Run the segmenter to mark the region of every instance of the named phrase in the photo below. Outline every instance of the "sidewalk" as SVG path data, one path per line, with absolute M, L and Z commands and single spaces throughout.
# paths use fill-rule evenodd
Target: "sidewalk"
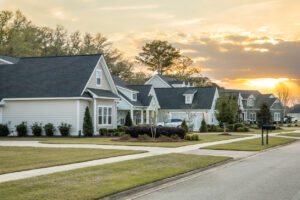
M 109 158 L 90 161 L 70 164 L 58 166 L 36 169 L 25 171 L 11 173 L 0 175 L 0 183 L 9 181 L 16 180 L 59 172 L 88 167 L 112 163 L 129 160 L 164 154 L 175 153 L 195 154 L 200 155 L 225 156 L 236 158 L 241 158 L 251 156 L 254 152 L 225 151 L 208 150 L 200 149 L 201 148 L 213 145 L 222 144 L 252 139 L 262 137 L 257 134 L 247 137 L 206 143 L 192 145 L 175 148 L 152 147 L 134 146 L 128 146 L 106 145 L 100 145 L 78 144 L 44 144 L 37 141 L 0 141 L 0 146 L 16 146 L 39 147 L 74 148 L 90 148 L 109 149 L 132 150 L 138 150 L 149 151 L 146 153 L 131 155 L 121 156 Z M 276 134 L 275 132 L 274 134 L 270 134 L 270 136 L 275 136 Z

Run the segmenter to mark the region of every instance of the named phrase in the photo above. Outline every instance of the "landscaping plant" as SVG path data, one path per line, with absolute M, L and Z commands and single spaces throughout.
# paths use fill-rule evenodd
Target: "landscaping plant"
M 203 119 L 201 123 L 200 132 L 203 133 L 208 131 L 207 128 L 206 121 Z
M 42 124 L 38 124 L 36 121 L 31 127 L 32 132 L 34 136 L 38 137 L 42 135 Z
M 71 125 L 66 123 L 61 123 L 61 124 L 58 128 L 62 136 L 69 136 L 70 133 Z
M 43 127 L 45 132 L 46 136 L 50 137 L 54 135 L 55 130 L 56 130 L 53 124 L 52 123 L 48 123 Z
M 22 122 L 22 123 L 16 126 L 16 130 L 19 137 L 22 137 L 27 136 L 27 126 L 25 122 Z
M 0 124 L 0 136 L 8 136 L 9 134 L 9 130 L 7 125 L 5 124 Z
M 187 133 L 188 131 L 188 126 L 185 119 L 184 119 L 181 125 L 181 129 L 182 127 Z
M 131 117 L 129 112 L 128 111 L 125 119 L 125 124 L 124 125 L 128 127 L 131 127 L 133 124 Z
M 89 109 L 90 108 L 86 107 L 84 116 L 83 127 L 83 135 L 86 136 L 93 136 L 93 126 L 91 116 L 89 110 Z

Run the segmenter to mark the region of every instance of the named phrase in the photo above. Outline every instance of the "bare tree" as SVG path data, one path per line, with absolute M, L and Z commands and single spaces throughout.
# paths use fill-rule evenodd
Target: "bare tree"
M 291 92 L 288 86 L 284 83 L 281 83 L 277 84 L 277 85 L 275 89 L 276 89 L 276 93 L 279 99 L 283 105 L 284 107 L 284 115 L 285 117 L 286 108 L 288 105 L 291 99 Z

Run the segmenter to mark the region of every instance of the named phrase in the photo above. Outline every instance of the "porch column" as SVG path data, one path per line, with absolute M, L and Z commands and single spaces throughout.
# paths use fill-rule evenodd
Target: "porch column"
M 133 108 L 131 108 L 130 113 L 131 119 L 135 124 L 133 117 Z
M 142 109 L 141 112 L 141 124 L 144 124 L 144 118 L 143 113 L 144 113 Z
M 97 130 L 97 108 L 96 99 L 95 98 L 93 103 L 95 104 L 93 105 L 94 109 L 93 113 L 94 117 L 94 121 L 93 119 L 94 123 L 94 135 L 96 135 L 98 131 Z
M 146 124 L 149 124 L 149 110 L 146 110 Z

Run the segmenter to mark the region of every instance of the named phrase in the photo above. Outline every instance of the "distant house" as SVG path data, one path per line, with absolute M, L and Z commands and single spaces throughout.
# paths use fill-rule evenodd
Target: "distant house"
M 14 132 L 15 126 L 24 121 L 27 123 L 29 134 L 31 131 L 29 127 L 35 122 L 44 124 L 48 123 L 52 123 L 57 127 L 61 122 L 72 124 L 71 135 L 78 135 L 82 130 L 85 108 L 88 107 L 92 116 L 95 134 L 98 134 L 99 128 L 117 128 L 117 102 L 120 100 L 117 89 L 111 76 L 103 56 L 99 55 L 58 56 L 48 57 L 38 57 L 16 58 L 1 56 L 0 58 L 2 63 L 7 63 L 0 65 L 0 123 L 8 124 L 10 130 Z
M 260 109 L 260 108 L 263 103 L 267 103 L 267 104 L 270 108 L 272 115 L 273 122 L 278 123 L 282 121 L 284 117 L 284 107 L 278 98 L 277 98 L 272 94 L 261 94 L 259 91 L 255 90 L 237 90 L 225 89 L 227 90 L 223 90 L 220 92 L 227 94 L 235 94 L 238 98 L 238 102 L 241 113 L 241 118 L 244 122 L 249 124 L 256 123 L 257 123 L 257 113 Z
M 195 85 L 191 82 L 187 82 L 178 80 L 169 76 L 156 74 L 156 75 L 153 76 L 144 84 L 149 85 L 153 85 L 154 88 L 170 88 L 175 87 L 173 88 L 186 87 L 192 87 Z
M 157 123 L 157 112 L 160 107 L 158 102 L 156 96 L 154 89 L 152 85 L 130 85 L 120 78 L 113 75 L 113 79 L 118 91 L 121 101 L 119 101 L 117 105 L 118 114 L 117 125 L 124 125 L 126 116 L 129 111 L 131 118 L 135 124 L 142 124 Z
M 293 117 L 298 121 L 300 121 L 300 104 L 297 104 L 290 108 L 287 114 L 287 116 L 292 117 Z

